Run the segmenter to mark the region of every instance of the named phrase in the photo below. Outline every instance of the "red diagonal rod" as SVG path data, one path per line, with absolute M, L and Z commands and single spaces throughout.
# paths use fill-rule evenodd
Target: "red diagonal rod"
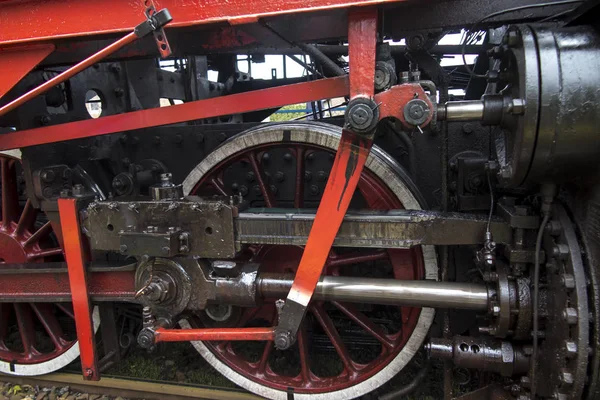
M 100 380 L 100 375 L 97 359 L 93 324 L 87 280 L 87 273 L 84 261 L 84 254 L 77 203 L 77 199 L 67 198 L 60 198 L 58 202 L 58 210 L 64 239 L 64 252 L 67 264 L 77 336 L 80 353 L 80 359 L 84 380 Z
M 53 87 L 58 85 L 64 82 L 83 70 L 94 64 L 139 38 L 134 31 L 127 35 L 68 69 L 37 87 L 8 103 L 0 108 L 0 116 L 4 115 L 37 96 L 44 93 Z
M 155 342 L 199 341 L 245 341 L 249 340 L 254 341 L 272 341 L 274 338 L 274 329 L 270 327 L 264 328 L 259 327 L 257 328 L 212 328 L 190 329 L 172 329 L 158 328 L 155 332 Z
M 344 76 L 294 84 L 195 101 L 173 106 L 150 109 L 86 120 L 9 133 L 0 135 L 0 151 L 30 146 L 83 138 L 120 132 L 214 117 L 248 112 L 279 107 L 290 104 L 303 103 L 328 98 L 342 97 L 348 94 L 348 79 Z

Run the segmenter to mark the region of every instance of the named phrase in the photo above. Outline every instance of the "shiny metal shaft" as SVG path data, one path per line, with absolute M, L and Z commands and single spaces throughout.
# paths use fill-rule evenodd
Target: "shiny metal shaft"
M 320 279 L 315 292 L 315 299 L 331 301 L 425 307 L 479 310 L 487 310 L 489 294 L 486 286 L 478 284 L 421 280 L 410 281 L 406 280 L 378 279 L 327 276 Z M 257 288 L 260 295 L 264 297 L 274 297 L 285 296 L 292 285 L 292 279 L 281 279 L 282 275 L 260 275 Z
M 450 121 L 477 121 L 483 119 L 484 109 L 484 102 L 480 100 L 474 100 L 472 101 L 452 101 L 439 106 L 438 111 L 438 119 Z

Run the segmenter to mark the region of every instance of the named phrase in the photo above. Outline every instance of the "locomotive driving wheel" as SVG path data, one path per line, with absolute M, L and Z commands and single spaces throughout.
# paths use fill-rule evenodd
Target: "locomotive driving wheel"
M 80 356 L 77 344 L 73 311 L 70 303 L 34 303 L 25 301 L 17 303 L 0 303 L 0 372 L 17 375 L 42 375 L 62 368 Z M 19 201 L 20 187 L 19 183 L 20 169 L 20 159 L 4 154 L 0 154 L 1 213 L 0 236 L 0 263 L 39 263 L 64 260 L 62 250 L 54 238 L 51 223 L 27 200 L 23 207 Z
M 336 399 L 353 398 L 375 390 L 399 372 L 412 358 L 420 347 L 433 320 L 434 309 L 313 301 L 299 331 L 297 342 L 290 350 L 278 351 L 271 342 L 193 342 L 194 347 L 210 364 L 235 383 L 259 395 L 275 399 L 287 399 L 292 392 L 295 399 Z M 199 164 L 184 181 L 184 190 L 187 194 L 208 195 L 241 195 L 252 207 L 313 209 L 317 207 L 330 171 L 341 133 L 341 128 L 319 123 L 304 124 L 294 123 L 271 125 L 249 130 L 231 138 Z M 425 246 L 408 250 L 333 248 L 323 272 L 329 275 L 399 279 L 437 279 L 437 265 L 433 248 Z M 351 205 L 355 209 L 422 209 L 417 193 L 402 168 L 380 149 L 373 147 Z M 184 321 L 181 326 L 272 326 L 277 324 L 277 298 L 267 298 L 257 308 L 234 308 L 221 305 L 207 310 L 195 320 Z M 300 246 L 249 246 L 243 252 L 242 259 L 259 263 L 261 272 L 294 273 L 303 254 Z

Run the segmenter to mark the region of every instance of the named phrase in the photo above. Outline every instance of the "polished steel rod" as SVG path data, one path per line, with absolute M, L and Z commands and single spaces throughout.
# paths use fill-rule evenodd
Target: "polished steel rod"
M 315 299 L 330 301 L 424 307 L 478 310 L 487 310 L 489 296 L 487 286 L 478 284 L 450 282 L 444 282 L 425 280 L 400 280 L 326 276 L 321 278 L 315 292 Z M 258 282 L 258 293 L 264 297 L 284 297 L 291 286 L 292 280 L 286 278 L 282 279 L 276 275 L 265 275 L 260 276 Z

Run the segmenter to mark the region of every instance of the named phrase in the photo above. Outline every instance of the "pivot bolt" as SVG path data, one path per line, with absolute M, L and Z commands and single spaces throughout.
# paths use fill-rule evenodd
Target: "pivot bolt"
M 409 125 L 419 126 L 426 122 L 430 114 L 430 110 L 428 104 L 424 100 L 418 99 L 412 99 L 405 105 L 403 113 L 406 121 Z
M 345 117 L 346 123 L 349 129 L 356 133 L 368 133 L 374 129 L 379 119 L 379 112 L 376 104 L 372 99 L 364 98 L 360 98 L 351 100 L 346 110 Z
M 142 348 L 149 349 L 154 345 L 155 337 L 154 338 L 154 333 L 151 329 L 147 328 L 143 328 L 140 332 L 137 339 L 138 343 Z
M 275 347 L 279 350 L 285 350 L 289 348 L 293 343 L 293 341 L 292 336 L 290 332 L 286 330 L 276 331 L 274 341 Z

